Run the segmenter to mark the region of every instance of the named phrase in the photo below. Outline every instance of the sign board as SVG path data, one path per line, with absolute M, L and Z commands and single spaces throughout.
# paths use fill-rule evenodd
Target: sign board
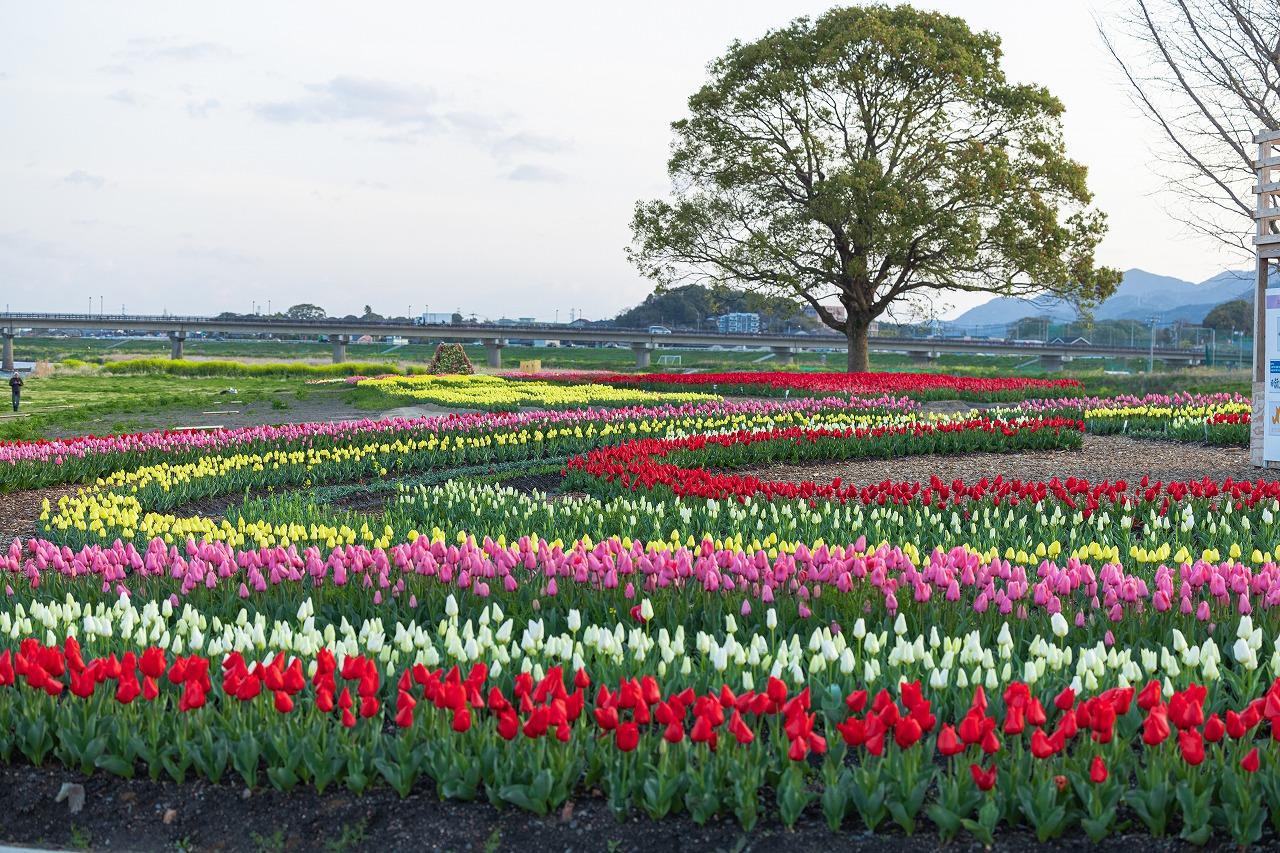
M 1265 365 L 1263 455 L 1264 462 L 1280 461 L 1280 288 L 1268 288 L 1265 292 Z
M 523 360 L 519 362 L 519 371 L 527 373 L 537 373 L 541 371 L 541 360 Z

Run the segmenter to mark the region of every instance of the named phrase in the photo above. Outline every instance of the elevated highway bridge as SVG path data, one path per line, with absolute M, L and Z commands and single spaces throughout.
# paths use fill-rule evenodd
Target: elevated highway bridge
M 675 346 L 712 346 L 771 350 L 780 364 L 790 364 L 798 351 L 846 351 L 846 339 L 836 334 L 753 334 L 679 331 L 657 334 L 645 329 L 599 328 L 544 324 L 513 326 L 490 324 L 419 324 L 389 321 L 299 320 L 259 317 L 218 318 L 214 317 L 13 312 L 0 315 L 0 369 L 12 370 L 19 333 L 77 330 L 168 334 L 172 358 L 182 358 L 184 343 L 190 333 L 313 337 L 331 342 L 334 362 L 345 361 L 347 344 L 361 336 L 418 338 L 484 344 L 489 367 L 501 367 L 501 352 L 510 340 L 544 339 L 577 344 L 614 344 L 632 349 L 638 369 L 649 368 L 654 349 Z M 1060 369 L 1065 362 L 1080 358 L 1154 358 L 1171 367 L 1199 364 L 1205 355 L 1201 349 L 1102 346 L 1085 343 L 1042 343 L 1021 341 L 871 336 L 868 349 L 877 352 L 905 353 L 924 366 L 943 353 L 1019 355 L 1038 359 L 1045 369 Z

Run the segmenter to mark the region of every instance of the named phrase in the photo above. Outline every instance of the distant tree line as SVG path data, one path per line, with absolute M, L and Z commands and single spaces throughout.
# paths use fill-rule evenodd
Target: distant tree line
M 728 313 L 742 312 L 759 314 L 762 328 L 774 331 L 819 330 L 823 325 L 819 320 L 804 313 L 800 305 L 794 300 L 763 295 L 725 287 L 713 288 L 697 284 L 690 284 L 661 290 L 651 294 L 639 305 L 620 312 L 611 323 L 616 326 L 634 328 L 662 325 L 672 328 L 709 330 L 713 328 L 710 319 Z

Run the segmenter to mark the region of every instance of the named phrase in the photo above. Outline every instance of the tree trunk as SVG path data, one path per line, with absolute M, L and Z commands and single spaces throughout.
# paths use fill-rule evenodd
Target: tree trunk
M 870 321 L 849 315 L 845 329 L 848 343 L 847 372 L 852 373 L 869 371 L 868 331 Z

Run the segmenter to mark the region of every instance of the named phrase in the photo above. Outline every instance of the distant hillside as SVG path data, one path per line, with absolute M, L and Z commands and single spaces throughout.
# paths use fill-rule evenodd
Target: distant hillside
M 1184 322 L 1198 324 L 1214 306 L 1233 299 L 1252 298 L 1254 275 L 1253 271 L 1226 271 L 1197 284 L 1173 277 L 1157 275 L 1138 269 L 1125 271 L 1122 282 L 1115 293 L 1094 311 L 1096 320 L 1148 320 L 1154 316 L 1159 323 Z M 1070 305 L 1056 298 L 1046 296 L 1033 299 L 997 297 L 962 314 L 947 324 L 959 328 L 1005 324 L 1030 316 L 1048 316 L 1055 320 L 1076 320 L 1076 313 Z
M 618 327 L 641 328 L 654 324 L 683 329 L 707 328 L 708 318 L 728 312 L 754 312 L 759 314 L 762 322 L 768 329 L 797 328 L 818 328 L 822 325 L 812 318 L 805 317 L 796 303 L 787 299 L 768 297 L 727 288 L 710 289 L 699 285 L 687 285 L 648 295 L 642 304 L 620 312 L 612 322 Z

